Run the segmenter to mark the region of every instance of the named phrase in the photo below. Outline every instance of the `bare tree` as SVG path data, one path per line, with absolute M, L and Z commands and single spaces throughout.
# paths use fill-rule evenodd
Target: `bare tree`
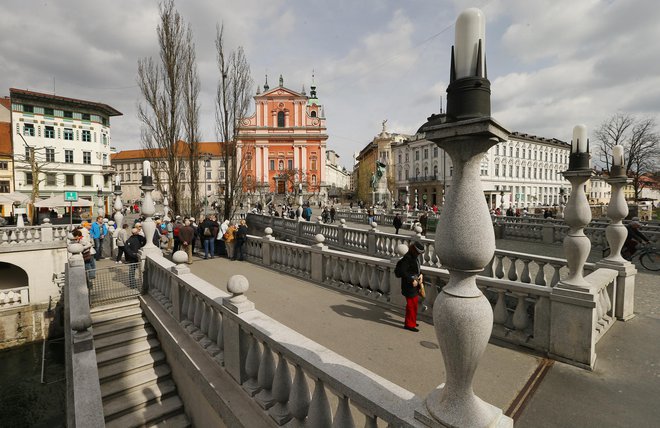
M 193 40 L 192 31 L 188 28 L 186 39 L 183 97 L 183 123 L 187 145 L 187 156 L 190 185 L 190 213 L 196 217 L 199 213 L 199 209 L 198 192 L 195 184 L 199 182 L 199 160 L 200 156 L 199 149 L 200 134 L 199 127 L 199 118 L 200 106 L 198 100 L 200 89 L 200 82 L 196 62 L 195 45 Z
M 182 99 L 185 79 L 186 59 L 188 47 L 186 35 L 190 33 L 190 28 L 186 29 L 183 19 L 175 8 L 173 0 L 168 0 L 159 5 L 160 15 L 160 23 L 157 28 L 159 48 L 159 62 L 155 62 L 152 58 L 145 58 L 138 61 L 138 84 L 144 103 L 138 103 L 138 117 L 143 124 L 141 141 L 144 148 L 157 159 L 164 159 L 166 164 L 165 173 L 173 212 L 180 212 L 182 192 L 180 174 L 183 164 L 178 143 L 181 133 Z
M 625 168 L 632 181 L 635 192 L 635 200 L 639 198 L 644 182 L 641 178 L 646 174 L 656 172 L 660 166 L 660 135 L 656 129 L 657 125 L 654 119 L 649 118 L 641 119 L 629 114 L 617 113 L 602 123 L 600 127 L 595 133 L 596 138 L 600 145 L 600 158 L 605 164 L 608 171 L 611 165 L 611 153 L 613 145 L 622 145 L 624 149 L 624 156 L 626 160 Z
M 216 96 L 216 129 L 221 146 L 222 159 L 225 170 L 223 207 L 225 218 L 231 218 L 242 199 L 244 182 L 243 171 L 246 167 L 249 157 L 245 156 L 251 149 L 247 147 L 240 147 L 243 152 L 239 157 L 237 142 L 238 130 L 241 122 L 247 115 L 250 101 L 253 82 L 249 66 L 242 47 L 238 47 L 235 51 L 226 53 L 224 34 L 224 26 L 218 26 L 216 30 L 216 45 L 217 63 L 220 74 Z

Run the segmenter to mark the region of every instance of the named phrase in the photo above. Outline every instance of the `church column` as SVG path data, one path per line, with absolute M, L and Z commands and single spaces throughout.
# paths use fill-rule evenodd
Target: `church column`
M 268 156 L 268 148 L 269 147 L 265 146 L 262 151 L 263 161 L 263 172 L 264 170 L 262 183 L 263 183 L 268 186 L 269 182 L 269 171 L 268 167 L 269 161 Z
M 298 126 L 299 124 L 299 102 L 295 101 L 294 102 L 294 121 L 293 126 Z
M 267 114 L 268 110 L 268 106 L 267 102 L 264 102 L 262 106 L 263 107 L 263 111 L 262 122 L 261 126 L 268 126 L 267 119 L 268 115 Z
M 325 174 L 326 152 L 326 148 L 322 146 L 321 146 L 320 150 L 319 169 L 320 173 L 319 174 L 319 184 L 325 183 L 324 182 L 325 178 Z
M 261 120 L 262 114 L 261 107 L 261 103 L 257 103 L 256 108 L 256 124 L 257 126 L 261 126 Z
M 255 149 L 255 167 L 256 171 L 255 178 L 255 183 L 259 183 L 261 180 L 261 169 L 262 165 L 261 156 L 262 151 L 260 146 L 256 146 Z
M 291 122 L 290 112 L 287 110 L 285 110 L 285 127 L 290 127 L 291 125 L 290 120 Z
M 298 150 L 298 146 L 294 143 L 293 150 L 294 157 L 293 168 L 296 169 L 301 169 L 299 162 Z
M 236 169 L 238 172 L 239 170 L 239 168 L 242 162 L 242 146 L 238 144 L 237 143 L 236 152 L 236 158 L 235 162 L 237 162 Z M 227 170 L 227 175 L 229 172 L 229 165 L 226 166 Z
M 306 145 L 304 145 L 301 148 L 302 164 L 302 168 L 305 172 L 307 169 L 307 150 Z

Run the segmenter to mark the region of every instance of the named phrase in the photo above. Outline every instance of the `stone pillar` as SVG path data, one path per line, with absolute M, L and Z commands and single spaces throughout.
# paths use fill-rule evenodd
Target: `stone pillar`
M 376 222 L 372 222 L 370 226 L 371 226 L 371 228 L 368 232 L 367 241 L 368 248 L 368 252 L 367 254 L 371 255 L 375 255 L 376 253 L 376 236 L 378 232 L 377 228 L 377 224 Z
M 171 295 L 169 296 L 172 306 L 172 314 L 176 321 L 180 323 L 181 321 L 181 301 L 179 284 L 174 275 L 170 278 L 170 285 Z M 172 255 L 172 261 L 177 264 L 169 269 L 177 276 L 179 276 L 190 273 L 190 270 L 186 263 L 188 259 L 186 251 L 179 250 Z
M 569 169 L 562 174 L 569 180 L 572 186 L 572 191 L 565 209 L 565 221 L 569 226 L 569 231 L 564 240 L 563 246 L 565 255 L 569 269 L 569 276 L 559 283 L 570 288 L 587 289 L 589 287 L 583 276 L 583 269 L 591 248 L 591 243 L 588 237 L 584 233 L 584 228 L 591 220 L 591 212 L 587 198 L 584 189 L 584 183 L 592 177 L 592 169 L 573 170 Z
M 113 194 L 115 195 L 114 206 L 114 218 L 117 230 L 121 230 L 123 226 L 123 220 L 124 216 L 122 212 L 123 206 L 121 199 L 122 191 L 120 181 L 117 179 L 115 183 Z
M 269 267 L 271 264 L 271 241 L 274 241 L 275 239 L 272 235 L 273 231 L 271 227 L 266 227 L 264 231 L 266 235 L 261 239 L 263 240 L 262 245 L 262 261 L 265 266 Z
M 611 221 L 605 231 L 611 254 L 606 258 L 597 263 L 597 267 L 613 269 L 618 271 L 616 294 L 615 316 L 620 320 L 625 321 L 634 317 L 634 300 L 636 269 L 634 265 L 621 256 L 621 250 L 627 236 L 627 229 L 621 222 L 628 214 L 628 208 L 622 189 L 628 182 L 628 178 L 624 175 L 619 177 L 612 177 L 606 181 L 612 186 L 611 198 L 607 210 L 607 214 Z
M 315 237 L 316 244 L 311 246 L 311 277 L 312 281 L 319 283 L 323 283 L 323 251 L 328 249 L 328 247 L 323 245 L 325 239 L 323 235 L 319 233 Z
M 42 225 L 41 230 L 41 242 L 52 242 L 53 240 L 53 230 L 52 225 L 49 218 L 45 218 Z
M 144 232 L 146 240 L 146 244 L 140 251 L 143 262 L 147 255 L 158 256 L 163 256 L 160 248 L 156 247 L 153 242 L 153 237 L 156 230 L 156 225 L 152 217 L 155 212 L 155 206 L 152 195 L 152 191 L 156 188 L 153 185 L 150 162 L 144 160 L 142 183 L 140 187 L 144 194 L 142 205 L 142 213 L 145 217 L 145 221 L 142 224 L 142 228 Z
M 248 379 L 245 369 L 245 361 L 249 347 L 249 334 L 244 331 L 241 327 L 236 316 L 225 316 L 222 323 L 224 343 L 224 365 L 226 370 L 239 385 Z M 227 284 L 227 289 L 232 295 L 232 297 L 223 299 L 223 306 L 229 310 L 231 314 L 237 315 L 254 310 L 254 303 L 248 300 L 244 293 L 249 289 L 249 282 L 243 275 L 234 275 L 229 280 Z

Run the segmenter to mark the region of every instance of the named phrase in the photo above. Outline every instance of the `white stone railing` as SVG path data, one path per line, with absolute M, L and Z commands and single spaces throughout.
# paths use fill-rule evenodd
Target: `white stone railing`
M 591 367 L 595 351 L 577 360 L 571 350 L 562 348 L 560 352 L 554 351 L 553 340 L 561 342 L 567 340 L 563 333 L 554 337 L 550 335 L 552 318 L 566 316 L 559 313 L 552 314 L 551 305 L 556 293 L 561 296 L 563 291 L 554 289 L 560 279 L 560 270 L 567 269 L 565 260 L 511 252 L 499 253 L 477 279 L 477 285 L 490 301 L 494 314 L 492 337 L 546 353 L 551 353 L 558 358 L 583 367 Z M 400 279 L 395 278 L 394 269 L 399 256 L 386 259 L 348 252 L 333 250 L 323 245 L 323 235 L 317 235 L 317 244 L 311 246 L 276 240 L 272 236 L 260 237 L 250 235 L 248 241 L 247 260 L 281 272 L 304 278 L 342 292 L 356 294 L 372 300 L 387 303 L 399 308 L 406 305 L 399 291 Z M 594 293 L 592 308 L 596 325 L 579 340 L 589 341 L 594 336 L 594 345 L 613 323 L 617 272 L 609 269 L 596 269 L 595 265 L 589 263 L 585 268 Z M 419 316 L 429 319 L 435 299 L 449 279 L 448 271 L 439 267 L 422 266 L 428 293 L 424 303 L 430 310 Z M 581 312 L 585 303 L 575 299 L 569 305 Z
M 0 247 L 15 245 L 30 245 L 55 242 L 64 244 L 66 240 L 69 228 L 69 225 L 51 225 L 47 223 L 40 226 L 12 227 L 4 227 L 0 228 Z
M 313 243 L 316 235 L 320 233 L 324 236 L 324 243 L 335 249 L 348 251 L 385 258 L 398 257 L 397 247 L 402 244 L 408 246 L 414 241 L 421 242 L 425 248 L 421 261 L 424 266 L 441 267 L 440 261 L 436 254 L 434 240 L 421 236 L 399 235 L 380 231 L 372 227 L 372 231 L 347 227 L 342 222 L 338 225 L 330 225 L 321 223 L 299 222 L 294 220 L 251 214 L 248 218 L 248 223 L 254 232 L 261 232 L 267 227 L 271 227 L 277 235 L 300 242 Z M 560 280 L 560 274 L 568 271 L 566 259 L 546 257 L 497 249 L 492 262 L 488 265 L 482 275 L 490 277 L 504 278 L 503 270 L 508 272 L 507 278 L 512 281 L 554 286 Z M 585 264 L 585 273 L 595 271 L 595 264 Z
M 22 306 L 29 304 L 29 286 L 19 287 L 7 289 L 0 289 L 0 310 Z
M 228 283 L 229 294 L 191 274 L 183 265 L 177 266 L 161 257 L 149 257 L 146 261 L 146 279 L 148 291 L 179 324 L 245 391 L 245 400 L 255 400 L 278 426 L 288 422 L 308 426 L 353 426 L 353 419 L 365 419 L 365 426 L 376 426 L 380 422 L 399 427 L 422 426 L 414 418 L 414 411 L 422 406 L 421 398 L 338 355 L 272 319 L 256 309 L 243 295 L 249 285 L 244 277 L 232 277 Z M 305 272 L 307 263 L 300 245 L 295 244 L 278 246 L 286 249 L 279 257 L 277 250 L 272 254 L 293 272 Z M 261 251 L 270 251 L 269 245 L 259 247 L 252 236 L 248 241 L 248 249 L 252 259 Z M 335 412 L 331 411 L 330 401 L 338 403 Z M 308 387 L 314 383 L 314 390 L 311 395 Z

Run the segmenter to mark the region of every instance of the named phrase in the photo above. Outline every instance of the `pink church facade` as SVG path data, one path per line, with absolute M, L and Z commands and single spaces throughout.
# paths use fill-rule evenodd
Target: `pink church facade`
M 255 102 L 254 115 L 242 120 L 239 127 L 237 143 L 239 154 L 244 160 L 244 191 L 253 192 L 283 194 L 294 193 L 301 188 L 304 194 L 324 197 L 325 185 L 326 142 L 328 138 L 323 108 L 316 97 L 315 85 L 311 87 L 310 97 L 303 92 L 297 92 L 283 86 L 283 80 L 280 76 L 280 86 L 270 89 L 266 83 L 263 93 L 258 93 L 254 98 Z

